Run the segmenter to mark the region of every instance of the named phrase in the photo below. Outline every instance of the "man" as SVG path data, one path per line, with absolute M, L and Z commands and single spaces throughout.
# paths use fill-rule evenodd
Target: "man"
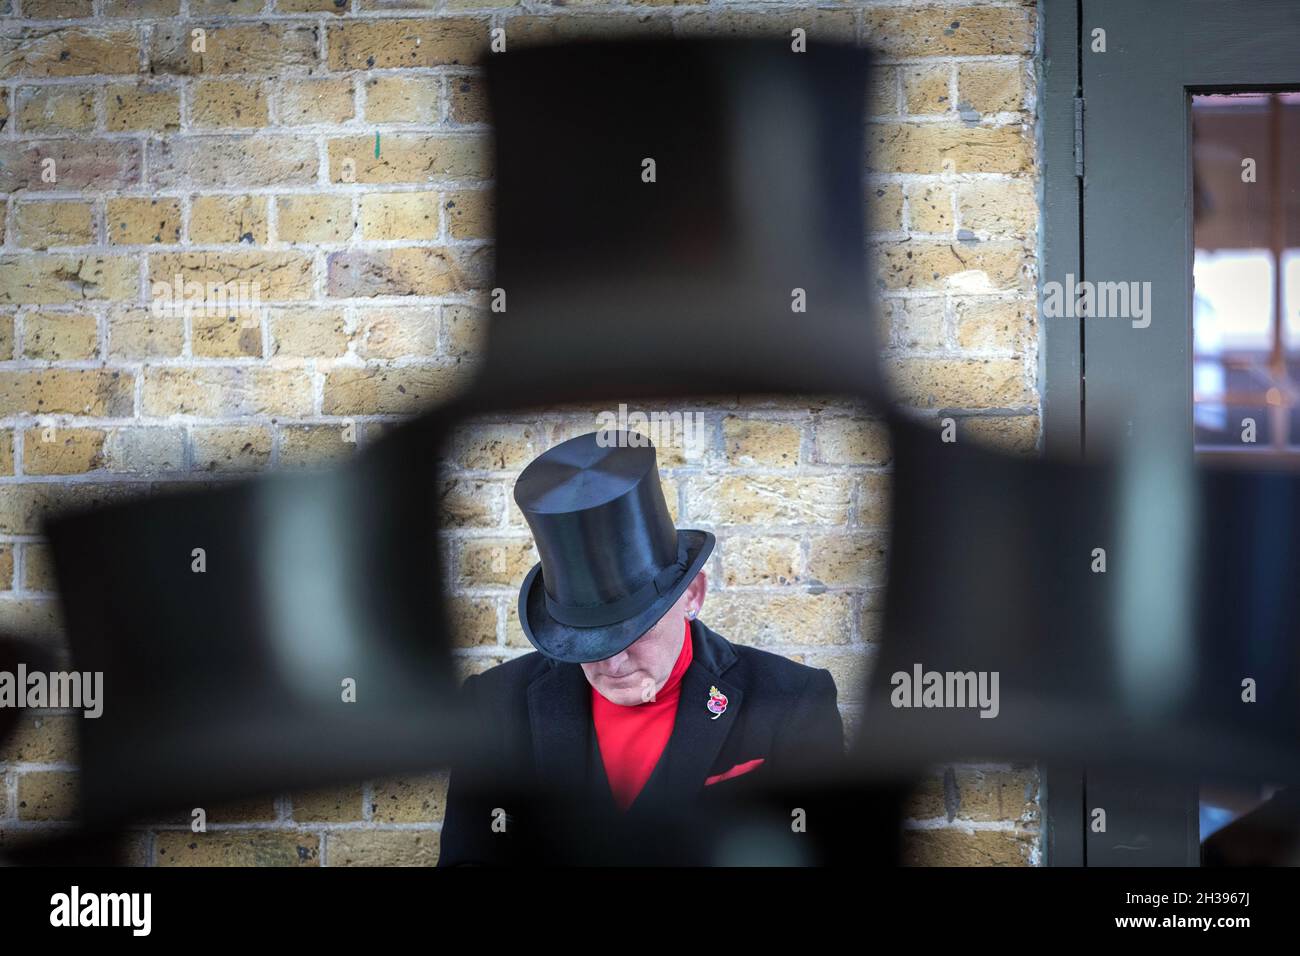
M 767 652 L 732 644 L 703 624 L 699 616 L 708 590 L 703 567 L 715 543 L 710 532 L 674 528 L 661 490 L 654 448 L 639 435 L 607 431 L 582 435 L 551 448 L 523 469 L 514 496 L 529 525 L 541 560 L 523 580 L 519 600 L 520 625 L 537 650 L 466 680 L 465 695 L 482 746 L 476 761 L 453 769 L 438 865 L 523 862 L 708 862 L 721 827 L 752 819 L 782 836 L 818 824 L 789 790 L 839 767 L 844 736 L 831 673 Z

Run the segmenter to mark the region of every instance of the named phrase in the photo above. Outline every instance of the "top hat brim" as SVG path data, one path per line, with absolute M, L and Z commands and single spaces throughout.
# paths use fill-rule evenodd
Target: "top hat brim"
M 581 627 L 564 624 L 554 619 L 547 610 L 540 562 L 531 569 L 521 587 L 519 602 L 520 621 L 525 634 L 534 647 L 547 657 L 564 663 L 582 663 L 604 660 L 624 650 L 650 629 L 673 605 L 694 579 L 712 552 L 715 542 L 714 534 L 705 531 L 677 529 L 678 543 L 686 552 L 687 568 L 678 580 L 644 609 L 621 621 L 596 627 Z

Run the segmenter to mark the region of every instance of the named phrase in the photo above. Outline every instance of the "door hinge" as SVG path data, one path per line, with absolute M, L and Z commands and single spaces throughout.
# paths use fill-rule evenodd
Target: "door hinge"
M 1084 175 L 1084 131 L 1083 127 L 1084 101 L 1083 97 L 1076 97 L 1073 102 L 1074 114 L 1074 150 L 1075 176 L 1081 179 Z

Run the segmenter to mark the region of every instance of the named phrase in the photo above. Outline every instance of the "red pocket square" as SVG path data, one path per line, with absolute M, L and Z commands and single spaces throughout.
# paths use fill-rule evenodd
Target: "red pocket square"
M 765 762 L 765 758 L 758 758 L 735 765 L 730 769 L 722 773 L 708 777 L 705 782 L 705 787 L 722 781 L 736 777 L 754 770 Z

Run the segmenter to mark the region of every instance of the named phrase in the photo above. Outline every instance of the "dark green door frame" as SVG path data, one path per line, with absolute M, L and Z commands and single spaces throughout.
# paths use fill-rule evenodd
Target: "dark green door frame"
M 1047 281 L 1150 282 L 1152 315 L 1146 328 L 1113 318 L 1051 318 L 1041 316 L 1040 365 L 1044 446 L 1048 454 L 1084 456 L 1104 443 L 1156 442 L 1192 453 L 1192 188 L 1189 94 L 1193 91 L 1300 87 L 1300 3 L 1285 0 L 1040 0 L 1040 155 L 1042 162 L 1040 285 Z M 1050 865 L 1195 865 L 1200 861 L 1196 784 L 1159 784 L 1127 777 L 1050 767 L 1046 768 L 1046 856 Z M 1093 805 L 1107 809 L 1107 834 L 1092 834 L 1085 825 Z

